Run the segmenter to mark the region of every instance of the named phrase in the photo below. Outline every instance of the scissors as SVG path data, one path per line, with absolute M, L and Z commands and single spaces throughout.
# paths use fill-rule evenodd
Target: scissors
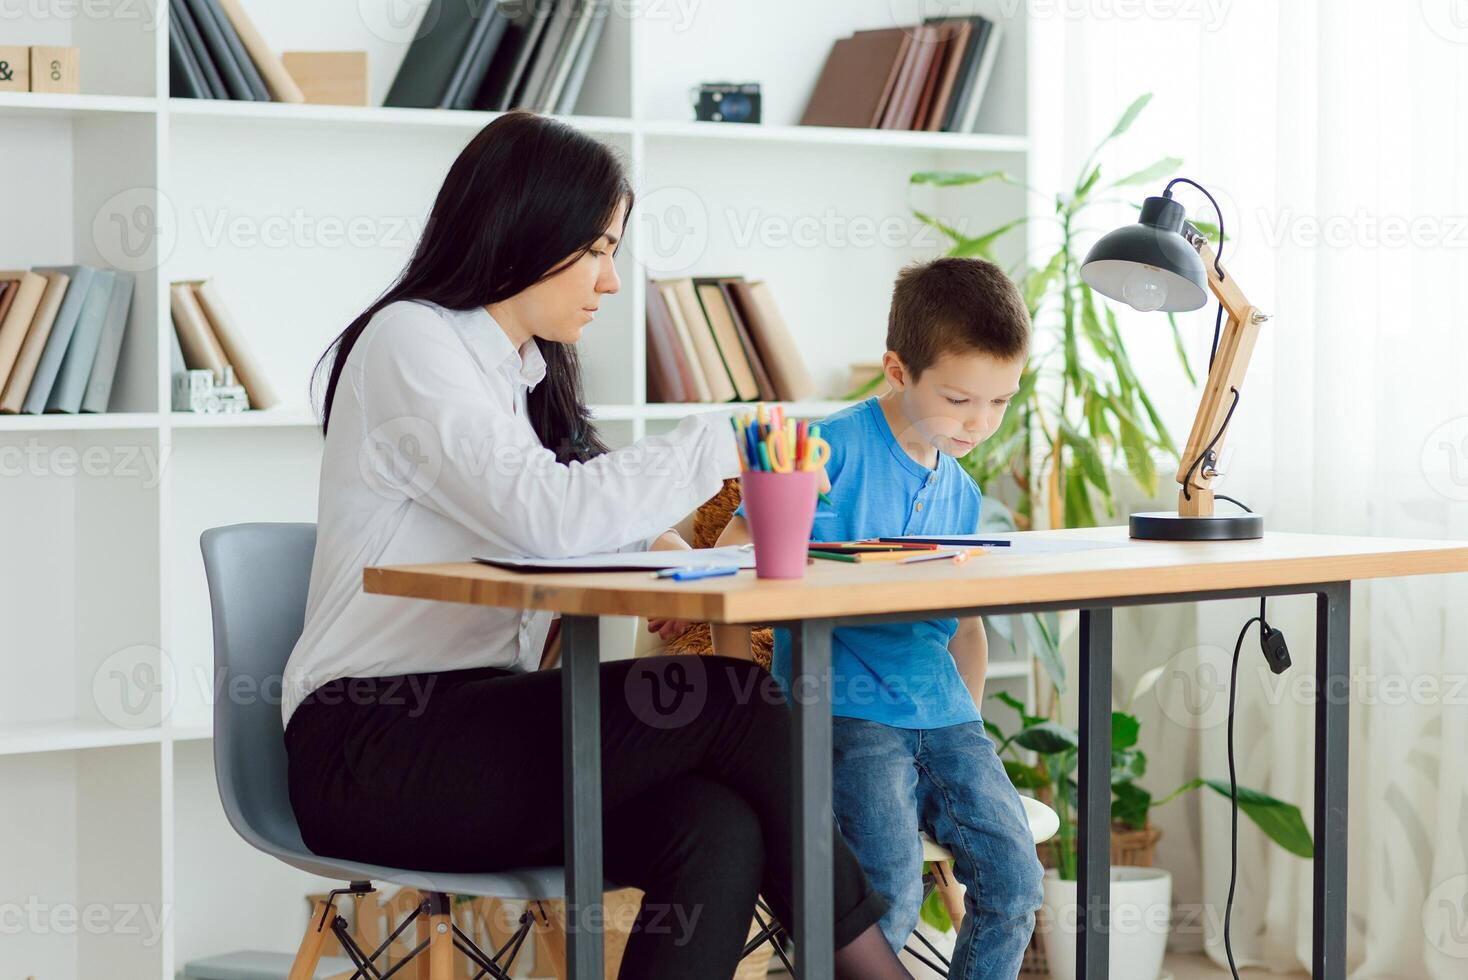
M 806 454 L 801 466 L 802 470 L 817 470 L 825 466 L 830 461 L 831 451 L 829 443 L 819 436 L 808 436 L 806 442 Z
M 778 430 L 771 433 L 766 439 L 766 445 L 769 457 L 771 470 L 778 473 L 788 473 L 793 471 L 795 467 L 795 462 L 791 448 L 787 441 L 783 430 Z

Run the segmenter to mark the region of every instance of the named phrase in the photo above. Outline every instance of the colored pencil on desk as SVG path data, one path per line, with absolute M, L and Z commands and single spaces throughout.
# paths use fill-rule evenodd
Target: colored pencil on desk
M 808 550 L 808 557 L 829 560 L 855 563 L 859 561 L 858 555 L 823 551 L 815 549 Z

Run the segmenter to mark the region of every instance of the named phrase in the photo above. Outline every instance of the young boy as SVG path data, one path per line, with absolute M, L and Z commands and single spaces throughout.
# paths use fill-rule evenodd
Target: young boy
M 840 628 L 833 635 L 834 806 L 839 827 L 874 885 L 891 906 L 880 924 L 893 949 L 900 949 L 917 924 L 922 897 L 920 828 L 953 851 L 955 876 L 966 886 L 965 913 L 949 975 L 964 980 L 1016 978 L 1041 900 L 1041 869 L 1021 801 L 984 729 L 980 711 L 988 646 L 980 618 Z M 896 535 L 976 533 L 982 495 L 957 461 L 995 432 L 1019 383 L 1030 343 L 1029 316 L 1016 287 L 996 265 L 977 259 L 942 258 L 904 268 L 894 286 L 883 367 L 890 390 L 824 419 L 821 434 L 831 445 L 829 506 L 818 506 L 812 539 L 831 541 Z M 771 672 L 788 692 L 790 672 L 789 634 L 779 630 Z M 719 540 L 720 545 L 750 540 L 741 509 Z M 738 636 L 724 631 L 717 638 L 721 647 Z

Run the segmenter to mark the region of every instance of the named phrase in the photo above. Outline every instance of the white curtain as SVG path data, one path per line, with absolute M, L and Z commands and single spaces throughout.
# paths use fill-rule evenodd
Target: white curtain
M 1468 540 L 1468 0 L 1156 0 L 1136 3 L 1075 1 L 1031 6 L 1033 178 L 1058 188 L 1136 94 L 1155 96 L 1133 129 L 1101 157 L 1106 173 L 1119 177 L 1169 154 L 1219 199 L 1228 235 L 1222 260 L 1253 303 L 1275 316 L 1263 329 L 1223 457 L 1221 489 L 1262 512 L 1273 530 Z M 1348 964 L 1356 978 L 1463 978 L 1468 972 L 1468 587 L 1464 575 L 1357 584 L 1353 595 Z M 1196 774 L 1227 779 L 1224 720 L 1228 663 L 1239 627 L 1258 607 L 1258 602 L 1213 603 L 1196 611 L 1128 611 L 1118 617 L 1118 693 L 1148 667 L 1167 664 L 1161 684 L 1137 707 L 1152 765 L 1147 784 L 1158 795 Z M 1314 611 L 1311 599 L 1275 599 L 1268 618 L 1289 637 L 1295 668 L 1279 678 L 1269 674 L 1251 636 L 1241 659 L 1237 743 L 1241 782 L 1298 804 L 1312 822 Z M 1243 819 L 1232 942 L 1239 963 L 1309 970 L 1312 866 L 1277 849 Z M 1227 801 L 1204 789 L 1155 812 L 1165 834 L 1158 861 L 1176 874 L 1175 946 L 1202 946 L 1220 964 L 1229 854 Z M 1181 377 L 1164 324 L 1126 310 L 1123 324 L 1146 381 L 1160 394 L 1181 440 L 1198 398 Z M 1214 310 L 1211 306 L 1183 322 L 1196 369 L 1205 368 Z M 1088 221 L 1099 231 L 1134 219 L 1135 212 L 1121 205 Z M 1204 198 L 1183 187 L 1177 193 L 1193 215 L 1212 221 Z M 1122 192 L 1130 199 L 1161 192 L 1160 183 Z

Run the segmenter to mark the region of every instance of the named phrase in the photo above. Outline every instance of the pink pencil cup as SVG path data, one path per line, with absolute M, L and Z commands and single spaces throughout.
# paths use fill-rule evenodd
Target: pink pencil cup
M 817 473 L 813 471 L 771 472 L 750 470 L 741 473 L 741 486 L 746 518 L 750 528 L 754 546 L 757 578 L 796 579 L 804 577 L 818 493 Z

